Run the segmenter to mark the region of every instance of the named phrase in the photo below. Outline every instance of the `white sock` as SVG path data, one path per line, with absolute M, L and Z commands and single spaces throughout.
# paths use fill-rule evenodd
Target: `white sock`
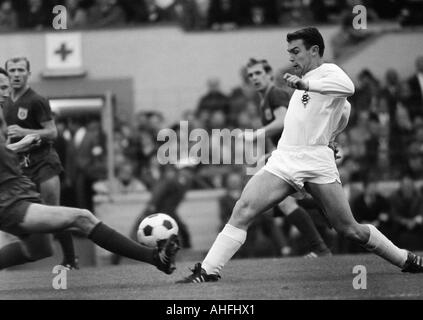
M 366 249 L 378 255 L 393 264 L 401 268 L 403 267 L 407 259 L 408 253 L 406 250 L 398 248 L 375 227 L 372 225 L 368 224 L 370 231 L 370 235 L 368 243 L 365 246 Z
M 228 224 L 226 224 L 223 230 L 220 232 L 212 246 L 207 255 L 202 263 L 202 268 L 209 274 L 219 274 L 224 265 L 225 265 L 240 248 L 246 240 L 247 231 L 240 229 Z

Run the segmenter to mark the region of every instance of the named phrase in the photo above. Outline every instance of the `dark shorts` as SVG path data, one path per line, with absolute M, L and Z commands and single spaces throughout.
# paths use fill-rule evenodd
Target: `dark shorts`
M 24 220 L 28 207 L 33 203 L 41 203 L 41 199 L 39 194 L 35 189 L 35 185 L 28 179 L 20 179 L 6 183 L 0 190 L 0 230 L 20 237 L 26 233 L 19 226 Z
M 28 159 L 28 166 L 22 166 L 23 173 L 38 185 L 47 180 L 57 175 L 58 176 L 63 172 L 63 168 L 59 157 L 56 151 L 51 147 L 47 147 L 40 150 L 34 151 L 27 155 Z M 20 155 L 21 165 L 24 161 L 24 155 Z

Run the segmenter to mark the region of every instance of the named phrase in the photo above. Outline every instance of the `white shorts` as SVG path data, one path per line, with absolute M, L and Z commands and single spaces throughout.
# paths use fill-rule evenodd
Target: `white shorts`
M 305 181 L 318 184 L 325 184 L 332 183 L 336 181 L 340 183 L 339 173 L 336 165 L 333 150 L 326 146 L 279 146 L 272 154 L 267 163 L 262 170 L 265 170 L 279 177 L 287 182 L 297 191 L 303 194 L 305 193 L 304 186 Z

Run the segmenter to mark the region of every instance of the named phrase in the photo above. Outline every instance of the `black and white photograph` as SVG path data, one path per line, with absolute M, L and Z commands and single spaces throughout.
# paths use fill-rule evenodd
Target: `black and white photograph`
M 423 300 L 423 0 L 0 0 L 0 300 L 138 300 L 159 319 L 257 319 L 269 309 L 278 314 L 276 302 L 338 300 Z

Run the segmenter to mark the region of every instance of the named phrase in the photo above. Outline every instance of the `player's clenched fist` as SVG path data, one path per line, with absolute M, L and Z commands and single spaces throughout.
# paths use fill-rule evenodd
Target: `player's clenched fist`
M 286 81 L 288 86 L 299 90 L 308 90 L 308 82 L 303 81 L 301 78 L 295 75 L 293 75 L 289 73 L 285 73 L 282 78 Z

